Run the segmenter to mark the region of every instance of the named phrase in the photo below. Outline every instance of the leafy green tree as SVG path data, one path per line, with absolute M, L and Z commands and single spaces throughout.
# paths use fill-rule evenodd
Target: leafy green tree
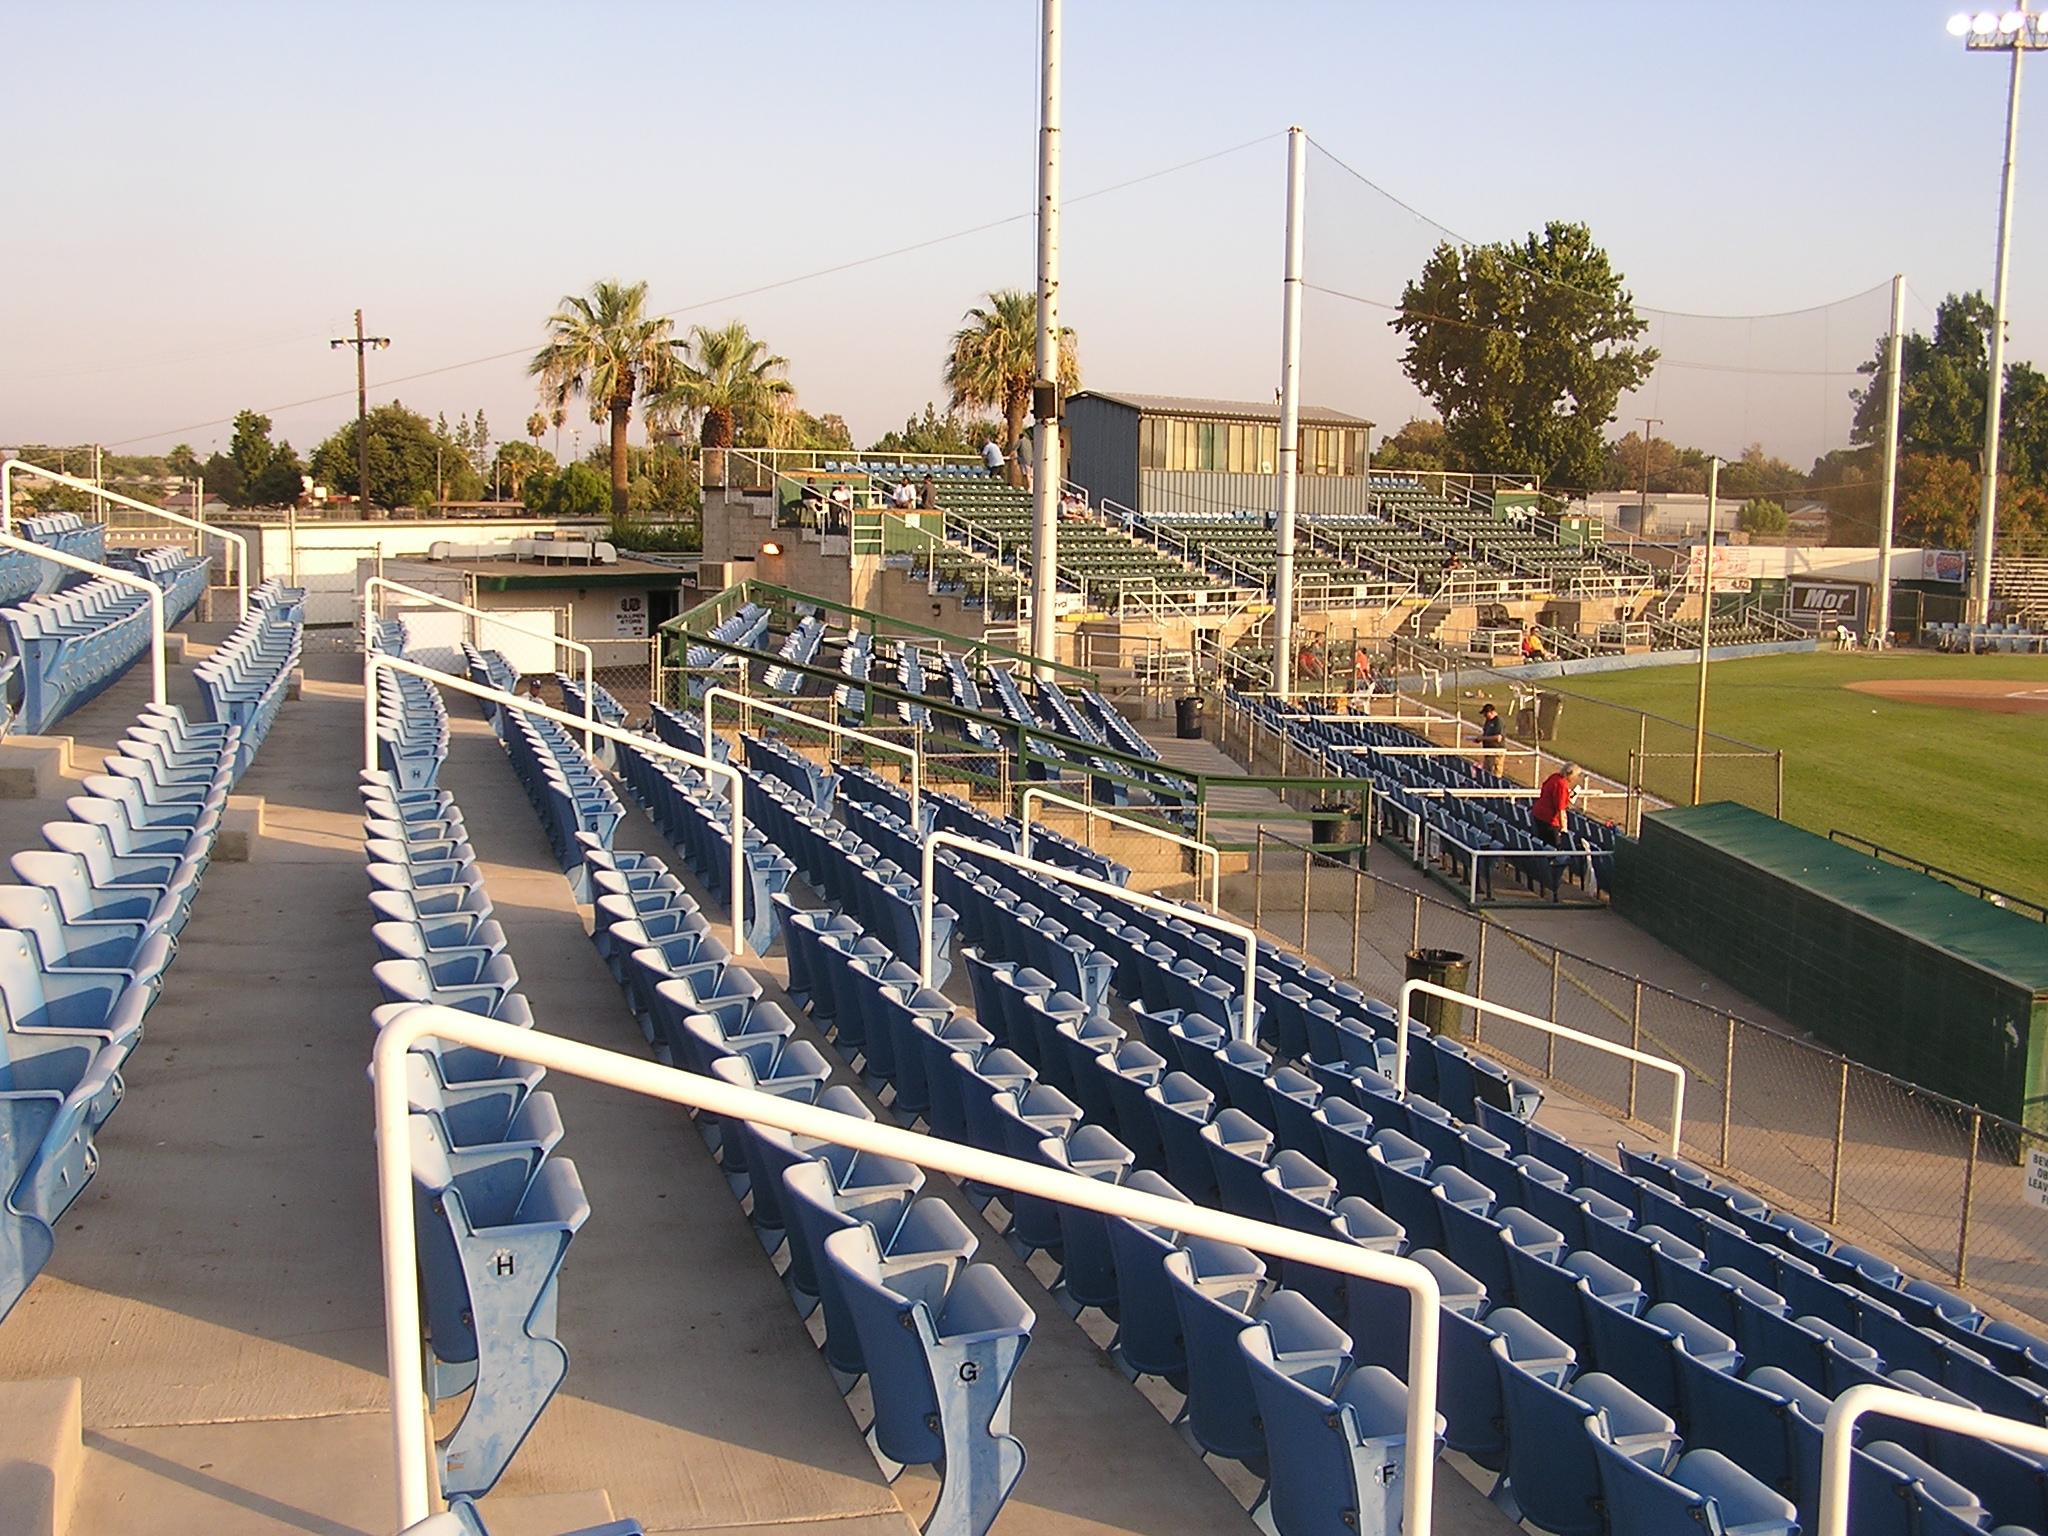
M 674 379 L 677 369 L 670 321 L 645 314 L 647 283 L 625 284 L 612 280 L 596 282 L 587 296 L 568 295 L 548 321 L 549 341 L 529 363 L 529 374 L 540 379 L 544 399 L 559 413 L 572 396 L 588 399 L 592 421 L 610 420 L 611 505 L 615 516 L 624 516 L 628 502 L 627 431 L 634 402 L 658 396 Z
M 388 509 L 431 506 L 437 494 L 437 447 L 444 474 L 453 455 L 452 445 L 437 436 L 428 419 L 395 400 L 368 412 L 368 452 L 370 481 L 364 501 Z M 321 482 L 349 495 L 359 495 L 356 452 L 357 424 L 350 420 L 315 449 L 311 461 L 312 472 Z
M 678 369 L 669 387 L 660 395 L 651 410 L 665 423 L 675 425 L 696 417 L 699 440 L 707 454 L 707 474 L 717 482 L 724 480 L 724 448 L 743 445 L 766 446 L 777 404 L 793 396 L 793 387 L 785 376 L 789 360 L 769 352 L 766 343 L 752 336 L 743 321 L 735 320 L 720 328 L 694 327 L 680 350 Z
M 585 463 L 570 463 L 551 477 L 533 476 L 526 481 L 524 499 L 529 509 L 537 514 L 563 518 L 588 518 L 606 515 L 613 506 L 613 489 L 598 470 Z
M 1933 336 L 1909 331 L 1901 341 L 1900 455 L 1937 455 L 1956 459 L 1980 471 L 1989 364 L 1988 357 L 1992 309 L 1981 293 L 1949 294 L 1937 307 Z M 2048 377 L 2025 361 L 2007 363 L 2001 422 L 2000 471 L 2020 485 L 2048 486 Z M 1850 439 L 1857 444 L 1881 445 L 1884 439 L 1886 338 L 1878 338 L 1872 359 L 1858 369 L 1872 382 L 1854 395 L 1858 407 Z
M 1754 534 L 1777 535 L 1785 533 L 1789 527 L 1789 519 L 1785 507 L 1776 501 L 1760 498 L 1749 500 L 1744 506 L 1739 518 L 1739 528 Z
M 944 372 L 952 410 L 992 410 L 1000 415 L 1009 482 L 1015 486 L 1024 483 L 1016 452 L 1031 405 L 1031 390 L 1036 377 L 1037 310 L 1035 294 L 1015 289 L 989 292 L 987 307 L 971 307 L 964 316 L 968 324 L 954 334 Z M 1081 386 L 1075 332 L 1063 326 L 1059 334 L 1058 383 L 1062 393 L 1072 393 Z
M 851 434 L 843 417 L 835 413 L 816 415 L 795 407 L 792 397 L 785 396 L 778 402 L 769 419 L 767 437 L 769 447 L 850 452 L 854 449 Z
M 164 461 L 165 471 L 169 474 L 189 479 L 199 473 L 200 462 L 190 446 L 182 443 L 172 448 Z
M 1744 449 L 1740 457 L 1723 465 L 1719 479 L 1720 493 L 1736 499 L 1768 498 L 1781 500 L 1785 497 L 1805 490 L 1808 476 L 1788 462 L 1766 454 L 1760 443 L 1753 443 Z
M 234 466 L 233 491 L 223 490 L 224 500 L 237 507 L 293 505 L 302 496 L 304 468 L 288 442 L 271 443 L 271 418 L 245 409 L 235 417 L 229 456 Z
M 957 409 L 950 409 L 943 415 L 937 412 L 934 403 L 928 401 L 922 414 L 909 417 L 900 431 L 890 431 L 869 447 L 871 453 L 945 454 L 966 455 L 978 454 L 982 444 L 1001 435 L 1004 425 L 999 421 L 962 415 Z
M 1900 487 L 1898 513 L 1902 541 L 1934 548 L 1956 549 L 1965 547 L 1977 517 L 1981 478 L 1974 468 L 1959 457 L 1928 453 L 1901 455 L 1899 470 Z
M 1639 491 L 1645 488 L 1645 454 L 1648 460 L 1647 489 L 1654 494 L 1705 494 L 1708 478 L 1708 456 L 1700 449 L 1681 447 L 1653 434 L 1646 444 L 1640 433 L 1631 432 L 1607 446 L 1601 487 L 1608 490 Z
M 534 444 L 522 441 L 511 441 L 500 444 L 493 462 L 497 482 L 512 500 L 520 500 L 530 477 L 537 476 L 552 478 L 557 468 L 554 456 Z
M 662 523 L 695 522 L 701 510 L 701 495 L 694 458 L 675 444 L 663 443 L 633 450 L 630 456 L 629 515 L 634 521 L 649 519 Z
M 1386 438 L 1373 454 L 1372 466 L 1375 470 L 1402 471 L 1441 471 L 1447 468 L 1445 430 L 1442 421 L 1413 417 L 1397 432 Z
M 243 484 L 239 467 L 231 456 L 214 451 L 200 468 L 208 498 L 217 497 L 231 505 L 242 505 Z
M 1552 483 L 1571 486 L 1599 485 L 1606 460 L 1605 427 L 1614 419 L 1619 396 L 1648 378 L 1658 353 L 1631 345 L 1647 328 L 1608 258 L 1583 224 L 1554 222 L 1518 243 L 1498 243 L 1462 250 L 1444 243 L 1431 255 L 1419 277 L 1404 287 L 1400 312 L 1390 324 L 1409 340 L 1402 369 L 1444 420 L 1448 450 L 1462 468 L 1501 473 L 1533 473 Z

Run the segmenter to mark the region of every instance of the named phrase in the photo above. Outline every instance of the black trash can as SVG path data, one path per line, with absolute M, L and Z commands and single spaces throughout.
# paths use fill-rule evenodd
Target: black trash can
M 1176 736 L 1180 739 L 1200 739 L 1203 735 L 1204 699 L 1198 695 L 1188 695 L 1178 699 L 1176 703 Z
M 1543 741 L 1555 741 L 1557 734 L 1557 729 L 1563 701 L 1561 695 L 1551 692 L 1540 692 L 1537 696 L 1536 717 L 1537 739 Z
M 1426 948 L 1408 951 L 1406 958 L 1406 979 L 1424 981 L 1459 992 L 1468 992 L 1470 965 L 1464 953 L 1443 949 Z M 1413 1016 L 1433 1032 L 1464 1038 L 1467 1009 L 1432 994 L 1419 994 Z

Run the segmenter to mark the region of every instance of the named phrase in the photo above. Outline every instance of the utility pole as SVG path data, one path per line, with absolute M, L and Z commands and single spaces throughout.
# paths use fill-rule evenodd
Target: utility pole
M 1896 499 L 1905 285 L 1903 273 L 1893 278 L 1891 324 L 1887 345 L 1886 382 L 1886 419 L 1884 449 L 1874 641 L 1878 648 L 1888 648 L 1892 630 L 1891 571 Z
M 1718 490 L 1718 472 L 1722 462 L 1718 456 L 1710 457 L 1706 536 L 1702 569 L 1702 609 L 1692 793 L 1692 804 L 1701 804 L 1706 731 L 1705 718 L 1707 698 L 1711 613 L 1713 559 Z
M 1274 593 L 1273 692 L 1284 701 L 1294 692 L 1294 646 L 1296 523 L 1298 488 L 1299 406 L 1298 392 L 1305 195 L 1305 131 L 1296 125 L 1288 131 L 1288 170 L 1283 283 L 1283 347 L 1278 430 L 1279 504 L 1276 515 L 1276 551 Z
M 369 487 L 367 440 L 367 410 L 366 355 L 368 350 L 383 350 L 391 344 L 388 337 L 365 336 L 363 312 L 359 307 L 354 313 L 354 336 L 334 339 L 330 343 L 331 348 L 353 347 L 356 353 L 358 364 L 358 511 L 367 512 Z
M 1641 486 L 1638 523 L 1635 533 L 1636 538 L 1646 537 L 1647 503 L 1650 449 L 1654 426 L 1664 424 L 1662 418 L 1638 418 L 1644 429 L 1641 441 Z
M 1042 663 L 1055 659 L 1058 521 L 1062 480 L 1060 429 L 1060 332 L 1058 308 L 1060 209 L 1061 75 L 1061 0 L 1042 0 L 1042 90 L 1039 170 L 1037 332 L 1033 393 L 1034 451 L 1031 652 Z M 1041 667 L 1040 676 L 1048 679 L 1051 672 Z

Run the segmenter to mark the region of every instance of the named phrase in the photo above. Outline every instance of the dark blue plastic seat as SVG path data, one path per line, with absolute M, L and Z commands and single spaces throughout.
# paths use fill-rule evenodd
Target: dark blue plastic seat
M 1795 1536 L 1798 1514 L 1792 1503 L 1717 1450 L 1699 1449 L 1661 1457 L 1640 1452 L 1633 1455 L 1610 1439 L 1610 1420 L 1604 1412 L 1587 1417 L 1585 1425 L 1596 1455 L 1606 1515 L 1614 1532 L 1638 1536 L 1730 1536 Z
M 1257 1316 L 1276 1288 L 1258 1257 L 1242 1247 L 1189 1236 L 1184 1246 L 1166 1254 L 1162 1262 L 1179 1315 L 1187 1352 L 1188 1430 L 1204 1452 L 1239 1461 L 1263 1477 L 1267 1471 L 1266 1445 L 1247 1364 L 1237 1338 Z
M 1391 1372 L 1377 1366 L 1354 1366 L 1350 1337 L 1297 1295 L 1284 1291 L 1269 1300 L 1254 1323 L 1239 1336 L 1270 1458 L 1270 1514 L 1278 1536 L 1324 1536 L 1336 1530 L 1364 1536 L 1391 1536 L 1400 1529 L 1405 1483 L 1407 1389 Z
M 1214 1169 L 1200 1131 L 1215 1112 L 1215 1097 L 1188 1074 L 1175 1071 L 1167 1074 L 1156 1086 L 1145 1091 L 1163 1148 L 1168 1178 L 1196 1203 L 1213 1206 L 1219 1202 Z
M 1108 1228 L 1118 1287 L 1119 1333 L 1112 1355 L 1128 1376 L 1151 1375 L 1162 1378 L 1184 1393 L 1187 1389 L 1187 1353 L 1177 1308 L 1162 1260 L 1178 1246 L 1174 1232 L 1118 1217 L 1109 1217 Z M 1188 1204 L 1188 1198 L 1157 1172 L 1138 1170 L 1125 1180 L 1127 1188 Z

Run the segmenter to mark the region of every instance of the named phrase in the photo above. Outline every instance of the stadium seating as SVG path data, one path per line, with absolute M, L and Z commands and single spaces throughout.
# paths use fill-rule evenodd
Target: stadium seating
M 430 1397 L 436 1404 L 467 1397 L 454 1425 L 437 1442 L 441 1485 L 450 1495 L 482 1496 L 495 1485 L 566 1375 L 569 1358 L 555 1333 L 560 1263 L 590 1211 L 573 1160 L 554 1155 L 563 1130 L 551 1096 L 536 1089 L 541 1070 L 429 1038 L 415 1045 L 409 1076 L 411 1151 Z M 437 690 L 407 674 L 379 673 L 380 740 L 411 745 L 386 758 L 404 765 L 365 771 L 361 786 L 374 939 L 383 957 L 371 970 L 386 1003 L 372 1015 L 380 1029 L 423 1003 L 473 1012 L 526 1028 L 533 1022 L 451 795 L 432 786 L 447 748 L 447 718 Z M 509 743 L 528 720 L 504 719 Z
M 106 760 L 107 774 L 89 776 L 67 806 L 74 819 L 43 825 L 48 850 L 20 850 L 10 862 L 19 885 L 0 888 L 0 996 L 6 1015 L 0 1034 L 0 1319 L 4 1319 L 54 1252 L 56 1224 L 98 1169 L 96 1133 L 123 1098 L 122 1066 L 141 1039 L 146 1016 L 160 992 L 206 870 L 228 792 L 253 752 L 239 724 L 191 722 L 177 706 L 148 704 Z M 296 653 L 289 643 L 271 661 Z

